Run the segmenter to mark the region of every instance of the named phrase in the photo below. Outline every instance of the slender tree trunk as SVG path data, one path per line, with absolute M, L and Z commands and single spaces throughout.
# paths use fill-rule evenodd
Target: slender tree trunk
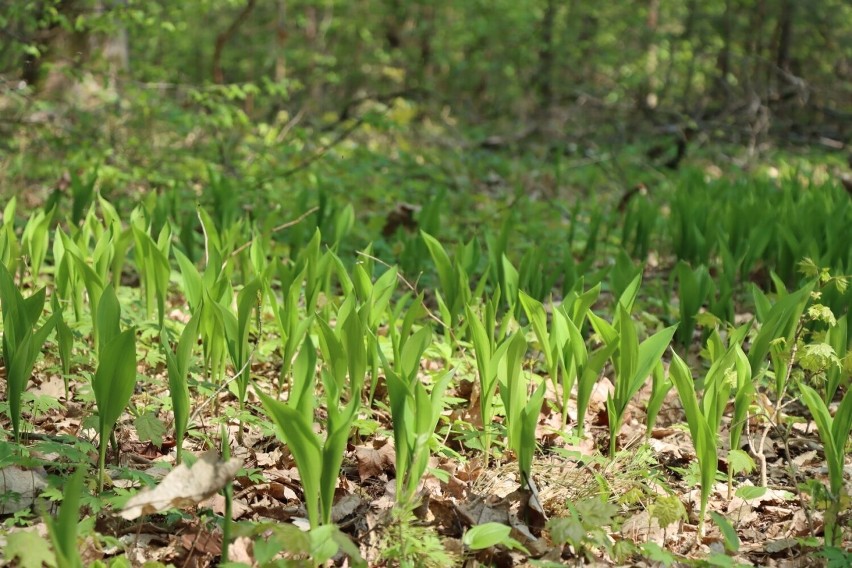
M 646 41 L 646 75 L 639 102 L 639 106 L 644 110 L 650 110 L 656 108 L 658 101 L 658 96 L 659 82 L 657 77 L 658 63 L 658 57 L 657 32 L 659 21 L 659 10 L 660 4 L 659 0 L 648 0 L 648 5 L 645 29 Z
M 433 3 L 428 3 L 421 8 L 421 17 L 418 25 L 419 31 L 419 49 L 418 86 L 425 87 L 431 75 L 431 68 L 433 52 L 432 41 L 435 34 L 435 24 L 436 10 Z
M 286 42 L 288 37 L 286 23 L 287 9 L 286 0 L 278 0 L 276 6 L 275 43 L 275 63 L 274 78 L 275 82 L 280 82 L 284 80 L 287 75 L 285 49 Z
M 681 35 L 681 44 L 689 42 L 692 44 L 692 49 L 695 49 L 695 44 L 698 43 L 703 46 L 703 42 L 692 42 L 694 30 L 698 12 L 698 4 L 697 0 L 689 0 L 688 7 L 688 12 L 683 32 Z M 689 106 L 692 93 L 697 58 L 693 52 L 693 56 L 690 60 L 686 77 L 684 82 L 684 86 L 682 98 L 682 106 L 685 108 Z M 670 71 L 674 66 L 674 53 L 672 53 Z M 663 88 L 666 89 L 667 85 L 671 83 L 669 75 Z
M 108 86 L 113 89 L 118 89 L 121 78 L 128 72 L 130 67 L 129 46 L 129 42 L 127 30 L 125 26 L 121 25 L 113 32 L 103 37 L 100 43 L 100 52 L 107 65 L 108 81 Z M 127 0 L 109 0 L 106 5 L 102 9 L 109 10 L 125 6 Z
M 556 0 L 547 0 L 541 23 L 541 40 L 539 52 L 539 67 L 535 81 L 539 98 L 539 115 L 545 118 L 552 108 L 554 95 L 553 88 L 554 48 L 554 31 L 557 8 Z
M 225 81 L 224 72 L 221 65 L 221 57 L 226 45 L 234 36 L 237 32 L 239 28 L 249 16 L 255 7 L 257 0 L 247 0 L 247 3 L 241 11 L 225 31 L 217 35 L 214 47 L 212 70 L 214 82 L 222 85 Z
M 790 53 L 793 41 L 793 26 L 795 18 L 795 2 L 792 0 L 783 0 L 781 7 L 781 11 L 778 22 L 778 40 L 776 54 L 776 63 L 779 73 L 782 74 L 790 72 Z
M 404 16 L 404 8 L 402 7 L 401 0 L 388 0 L 384 18 L 385 38 L 388 47 L 390 51 L 399 50 L 402 46 L 403 40 L 402 38 L 403 34 L 402 30 L 405 19 Z

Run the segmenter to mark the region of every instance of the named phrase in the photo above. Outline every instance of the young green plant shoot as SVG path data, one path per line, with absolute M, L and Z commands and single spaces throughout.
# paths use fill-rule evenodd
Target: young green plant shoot
M 193 349 L 197 342 L 200 317 L 200 309 L 186 324 L 177 343 L 176 350 L 172 350 L 168 343 L 168 335 L 164 329 L 161 338 L 161 345 L 166 359 L 170 393 L 174 418 L 176 454 L 176 463 L 180 464 L 182 460 L 183 444 L 189 420 L 190 393 L 187 381 L 187 377 L 192 359 Z
M 56 314 L 47 320 L 41 327 L 37 326 L 45 301 L 45 290 L 42 289 L 25 299 L 14 284 L 12 277 L 4 264 L 0 262 L 0 303 L 2 303 L 3 329 L 2 351 L 4 364 L 6 368 L 8 411 L 12 424 L 14 438 L 17 444 L 20 440 L 21 414 L 21 399 L 29 381 L 36 361 L 47 338 L 53 329 L 56 319 Z
M 131 398 L 136 382 L 136 346 L 135 329 L 131 328 L 120 332 L 121 309 L 112 285 L 108 285 L 104 290 L 99 301 L 96 316 L 99 321 L 98 343 L 99 343 L 97 368 L 92 378 L 92 383 L 99 420 L 99 442 L 98 487 L 100 493 L 103 489 L 105 462 L 107 447 L 110 437 L 117 422 Z
M 718 453 L 718 432 L 724 410 L 730 398 L 732 387 L 740 383 L 734 376 L 738 369 L 740 347 L 735 340 L 725 353 L 713 362 L 704 379 L 704 392 L 700 402 L 697 397 L 693 379 L 687 364 L 673 351 L 670 369 L 670 375 L 683 406 L 696 454 L 700 474 L 701 490 L 697 538 L 703 537 L 706 512 L 709 496 L 716 478 Z
M 610 458 L 615 455 L 617 440 L 628 403 L 640 389 L 661 359 L 675 332 L 677 325 L 665 328 L 639 344 L 635 325 L 623 303 L 618 304 L 614 326 L 590 312 L 590 320 L 597 333 L 607 346 L 618 345 L 611 361 L 615 370 L 614 393 L 607 397 L 607 412 L 609 417 L 610 435 Z

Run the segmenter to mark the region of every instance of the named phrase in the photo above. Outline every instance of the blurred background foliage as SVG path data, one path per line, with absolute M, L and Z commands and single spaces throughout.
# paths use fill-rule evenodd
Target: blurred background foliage
M 659 183 L 664 172 L 680 167 L 687 148 L 725 148 L 712 159 L 724 169 L 783 147 L 840 157 L 852 131 L 852 4 L 844 0 L 748 0 L 608 2 L 538 0 L 200 0 L 37 0 L 5 2 L 0 17 L 0 193 L 22 195 L 34 206 L 89 179 L 116 203 L 145 194 L 191 211 L 197 198 L 224 207 L 221 215 L 238 215 L 241 208 L 261 218 L 272 210 L 289 219 L 315 205 L 359 197 L 358 213 L 373 235 L 388 224 L 384 216 L 365 218 L 365 211 L 388 211 L 401 199 L 421 205 L 443 192 L 468 200 L 487 191 L 509 201 L 519 192 L 544 195 L 564 218 L 574 198 L 607 189 L 615 202 L 638 184 Z

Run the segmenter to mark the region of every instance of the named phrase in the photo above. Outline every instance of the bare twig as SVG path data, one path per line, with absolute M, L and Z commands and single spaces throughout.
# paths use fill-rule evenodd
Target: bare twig
M 224 83 L 224 74 L 221 65 L 221 56 L 225 46 L 233 37 L 240 26 L 246 20 L 253 10 L 256 4 L 256 0 L 247 0 L 246 5 L 225 31 L 217 35 L 215 42 L 213 57 L 213 69 L 212 71 L 214 82 L 218 84 Z
M 766 440 L 771 429 L 777 426 L 777 420 L 783 407 L 783 399 L 790 381 L 791 375 L 797 352 L 797 343 L 800 335 L 804 327 L 800 324 L 793 338 L 791 351 L 786 373 L 784 384 L 782 391 L 778 393 L 771 415 L 766 416 L 767 423 L 763 430 L 756 448 L 753 446 L 755 455 L 758 459 L 760 463 L 760 478 L 761 486 L 766 487 L 768 482 L 766 457 L 764 451 Z
M 303 213 L 297 218 L 277 226 L 272 229 L 271 232 L 273 234 L 296 225 L 315 212 L 320 208 L 315 206 Z M 254 239 L 251 239 L 234 250 L 229 256 L 229 259 L 237 255 L 253 244 Z M 227 263 L 227 259 L 221 268 L 224 268 Z

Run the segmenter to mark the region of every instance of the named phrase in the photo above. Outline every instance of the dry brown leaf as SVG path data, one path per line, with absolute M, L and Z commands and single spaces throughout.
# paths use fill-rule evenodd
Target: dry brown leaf
M 332 521 L 339 524 L 342 520 L 356 512 L 363 502 L 359 496 L 354 494 L 349 494 L 344 496 L 332 506 Z
M 231 544 L 229 548 L 229 561 L 233 563 L 241 563 L 249 565 L 253 564 L 252 552 L 253 544 L 252 540 L 247 537 L 237 537 Z
M 363 481 L 372 477 L 377 477 L 386 471 L 393 468 L 395 464 L 395 451 L 391 443 L 386 443 L 377 448 L 372 445 L 362 446 L 356 447 L 355 452 L 360 480 Z
M 32 389 L 32 392 L 39 395 L 52 397 L 58 400 L 65 397 L 65 384 L 63 380 L 59 375 L 53 374 L 37 386 Z
M 216 515 L 225 515 L 226 503 L 224 496 L 218 493 L 198 504 L 203 507 L 209 507 Z M 238 520 L 246 515 L 252 509 L 241 499 L 233 499 L 232 502 L 231 518 L 234 520 Z
M 169 509 L 195 505 L 219 491 L 232 479 L 243 465 L 242 459 L 233 458 L 226 462 L 222 462 L 215 451 L 211 450 L 203 454 L 190 469 L 183 463 L 171 471 L 155 488 L 143 490 L 128 500 L 120 516 L 128 520 L 133 520 L 142 515 L 157 513 Z
M 207 531 L 200 531 L 196 533 L 185 533 L 181 535 L 180 542 L 184 549 L 193 551 L 199 553 L 214 556 L 220 554 L 222 545 L 221 536 Z

